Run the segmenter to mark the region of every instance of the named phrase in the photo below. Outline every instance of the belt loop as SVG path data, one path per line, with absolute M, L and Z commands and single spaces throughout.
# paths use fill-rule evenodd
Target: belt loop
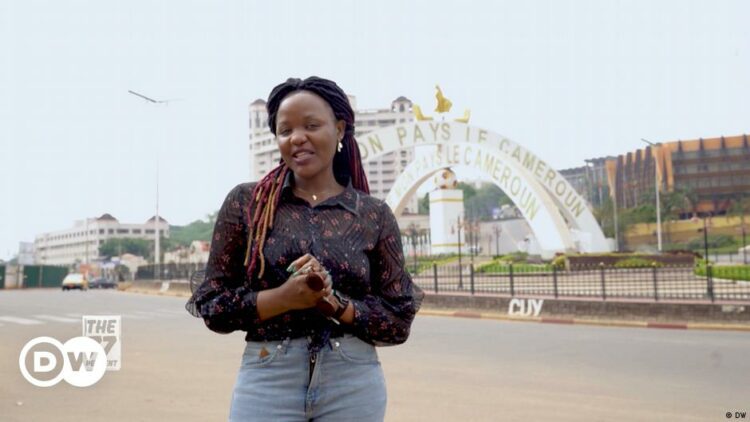
M 287 352 L 291 339 L 290 337 L 286 337 L 279 345 L 279 350 L 285 354 Z

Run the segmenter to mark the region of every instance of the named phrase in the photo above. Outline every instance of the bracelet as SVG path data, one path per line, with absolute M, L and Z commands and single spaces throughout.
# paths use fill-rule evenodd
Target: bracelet
M 346 297 L 342 296 L 339 291 L 334 291 L 333 295 L 337 300 L 339 305 L 335 313 L 331 316 L 338 321 L 343 315 L 348 307 L 349 301 Z

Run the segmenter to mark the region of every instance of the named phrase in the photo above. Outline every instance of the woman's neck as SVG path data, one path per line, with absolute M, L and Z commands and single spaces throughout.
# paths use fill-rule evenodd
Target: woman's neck
M 309 179 L 304 179 L 300 178 L 295 175 L 294 176 L 295 187 L 299 188 L 301 191 L 313 194 L 331 193 L 339 189 L 340 187 L 334 176 L 332 171 L 329 173 L 324 173 Z

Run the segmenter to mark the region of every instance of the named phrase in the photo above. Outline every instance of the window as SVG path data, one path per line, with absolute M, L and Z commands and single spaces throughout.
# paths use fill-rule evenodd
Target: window
M 146 229 L 145 232 L 147 234 L 153 234 L 155 233 L 153 229 Z
M 133 229 L 132 232 L 134 234 L 141 234 L 142 232 L 142 230 L 140 229 Z
M 130 232 L 130 230 L 128 229 L 117 229 L 117 233 L 120 234 L 129 234 Z
M 108 234 L 114 234 L 114 229 L 108 229 Z

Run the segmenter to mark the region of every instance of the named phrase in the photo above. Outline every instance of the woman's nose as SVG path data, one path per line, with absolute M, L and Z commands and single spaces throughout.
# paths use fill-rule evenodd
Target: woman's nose
M 305 131 L 303 130 L 294 130 L 291 135 L 290 140 L 293 144 L 298 145 L 305 143 L 307 141 L 307 137 Z

